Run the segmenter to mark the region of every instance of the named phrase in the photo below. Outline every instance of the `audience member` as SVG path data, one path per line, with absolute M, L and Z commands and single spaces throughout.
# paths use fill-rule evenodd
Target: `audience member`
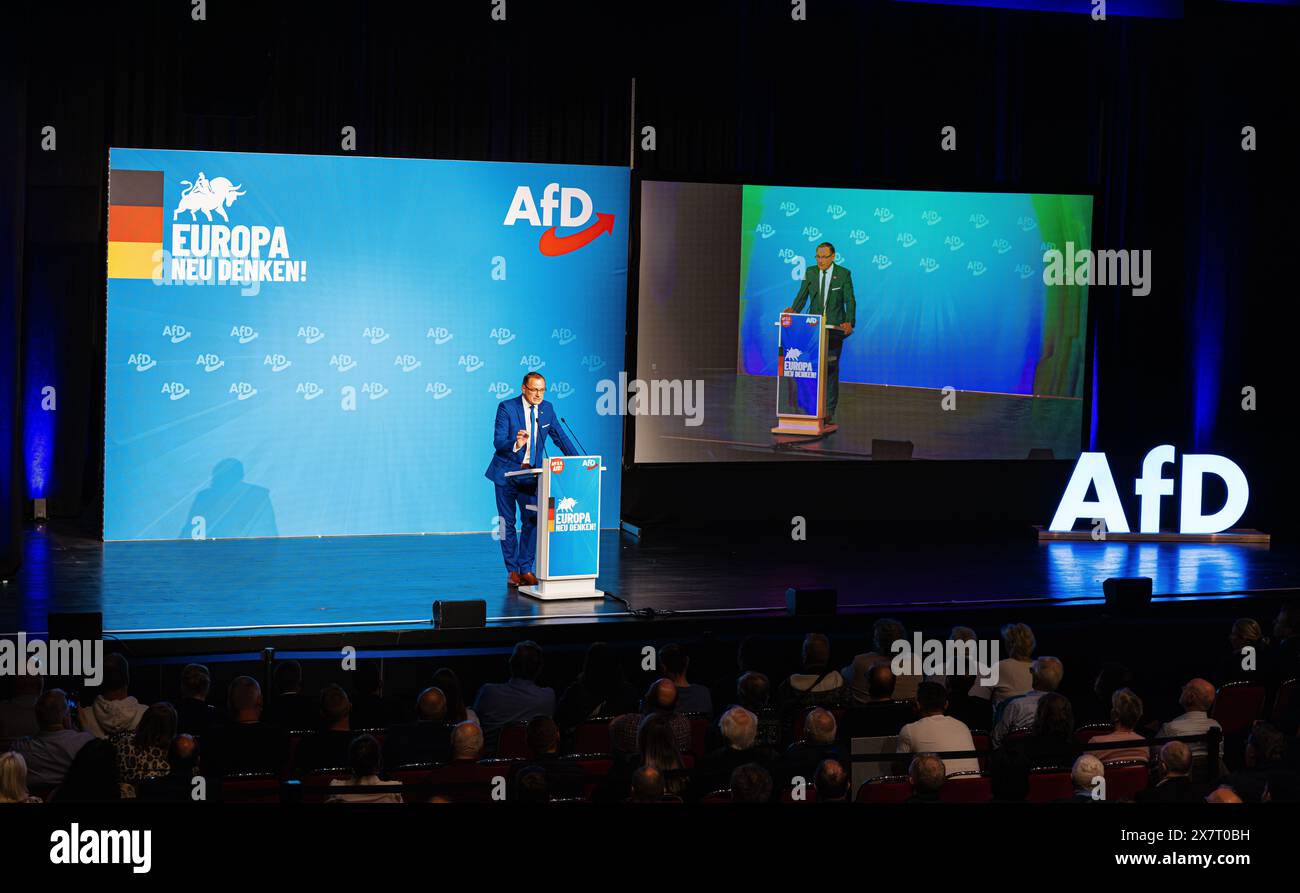
M 1130 689 L 1124 688 L 1113 692 L 1111 719 L 1113 727 L 1111 732 L 1095 736 L 1088 742 L 1089 752 L 1108 764 L 1123 761 L 1134 761 L 1148 762 L 1150 749 L 1144 745 L 1145 737 L 1135 731 L 1143 715 L 1144 707 L 1140 698 Z M 1137 746 L 1118 748 L 1098 748 L 1097 745 L 1136 741 Z
M 121 732 L 134 731 L 147 708 L 128 693 L 130 678 L 128 662 L 120 654 L 108 654 L 103 661 L 103 677 L 100 692 L 89 707 L 82 706 L 77 715 L 82 729 L 100 738 L 106 738 Z
M 856 656 L 850 664 L 840 672 L 847 686 L 846 694 L 849 704 L 864 703 L 870 699 L 867 677 L 871 668 L 880 664 L 891 665 L 895 656 L 894 643 L 901 640 L 911 645 L 907 628 L 900 622 L 891 618 L 882 618 L 873 623 L 872 650 Z M 910 700 L 915 698 L 918 685 L 923 679 L 922 674 L 902 673 L 896 675 L 896 684 L 893 696 L 900 700 Z
M 652 766 L 644 765 L 638 767 L 633 771 L 629 799 L 625 802 L 636 803 L 654 803 L 663 802 L 666 798 L 663 775 L 658 769 Z
M 709 753 L 697 764 L 691 783 L 694 799 L 726 786 L 734 769 L 748 763 L 756 763 L 770 769 L 775 761 L 776 755 L 772 749 L 755 744 L 759 719 L 751 712 L 741 707 L 731 707 L 720 717 L 718 725 L 725 744 Z
M 801 650 L 802 672 L 793 674 L 783 681 L 778 688 L 777 701 L 783 716 L 790 717 L 805 709 L 815 706 L 840 706 L 844 699 L 844 681 L 840 672 L 830 667 L 830 641 L 824 634 L 812 633 L 805 637 Z
M 410 764 L 448 762 L 451 754 L 450 725 L 447 721 L 447 700 L 441 689 L 431 686 L 423 690 L 416 699 L 416 720 L 411 723 L 396 724 L 387 729 L 382 747 L 385 764 L 393 768 Z
M 1183 688 L 1178 702 L 1185 712 L 1160 726 L 1156 734 L 1156 738 L 1202 735 L 1212 728 L 1221 729 L 1219 723 L 1209 717 L 1208 713 L 1214 702 L 1215 690 L 1211 683 L 1201 677 L 1190 680 Z M 1208 753 L 1205 743 L 1200 741 L 1189 744 L 1193 759 L 1206 758 Z
M 635 712 L 637 707 L 636 689 L 627 681 L 615 651 L 604 642 L 594 642 L 587 649 L 582 670 L 573 683 L 564 690 L 557 705 L 555 718 L 563 733 L 567 734 L 584 721 L 599 717 Z
M 1288 787 L 1290 779 L 1277 780 L 1279 776 L 1296 776 L 1295 769 L 1284 760 L 1285 740 L 1281 732 L 1273 725 L 1264 721 L 1255 721 L 1245 744 L 1244 768 L 1229 774 L 1223 781 L 1241 796 L 1242 802 L 1253 803 L 1262 802 L 1265 789 L 1271 785 Z
M 791 745 L 777 761 L 773 774 L 773 780 L 779 789 L 788 789 L 793 779 L 798 777 L 811 782 L 820 763 L 827 759 L 842 760 L 842 756 L 836 745 L 837 737 L 837 725 L 834 715 L 824 708 L 813 708 L 805 718 L 803 739 Z
M 465 720 L 482 726 L 477 713 L 466 705 L 458 675 L 452 669 L 444 667 L 437 670 L 433 673 L 431 684 L 443 692 L 447 702 L 446 722 L 454 724 Z
M 121 783 L 132 785 L 147 779 L 166 776 L 170 770 L 167 758 L 169 748 L 177 726 L 177 712 L 169 702 L 158 702 L 147 708 L 134 732 L 121 732 L 109 737 L 116 749 L 118 778 Z
M 1071 770 L 1071 779 L 1074 790 L 1072 796 L 1057 802 L 1091 803 L 1104 801 L 1104 784 L 1105 770 L 1103 762 L 1092 754 L 1084 753 L 1076 759 Z
M 1031 663 L 1036 644 L 1035 636 L 1028 625 L 1021 623 L 1003 625 L 1001 632 L 1002 649 L 1006 656 L 997 663 L 997 683 L 979 683 L 971 689 L 971 696 L 989 699 L 994 707 L 1009 698 L 1029 692 L 1032 688 L 1032 676 Z
M 946 779 L 945 763 L 934 754 L 918 754 L 910 763 L 908 772 L 913 786 L 913 794 L 907 798 L 906 803 L 941 803 L 940 791 Z
M 636 752 L 638 731 L 645 719 L 652 715 L 661 714 L 669 718 L 678 750 L 684 753 L 692 750 L 693 742 L 690 721 L 676 711 L 677 691 L 675 684 L 670 679 L 662 678 L 652 683 L 642 701 L 640 713 L 628 713 L 620 715 L 611 720 L 609 727 L 612 748 L 615 753 L 628 754 Z
M 944 714 L 947 703 L 947 693 L 942 685 L 932 681 L 925 681 L 918 687 L 917 710 L 920 718 L 902 727 L 898 740 L 898 752 L 903 753 L 974 751 L 975 747 L 970 730 L 963 722 Z M 943 761 L 948 774 L 959 772 L 979 772 L 979 763 L 977 758 L 954 758 Z
M 177 717 L 177 731 L 204 739 L 221 723 L 221 715 L 219 710 L 207 702 L 210 691 L 211 680 L 208 668 L 202 664 L 190 663 L 182 670 L 180 684 L 181 697 L 175 706 Z
M 108 739 L 94 738 L 79 749 L 61 785 L 56 788 L 50 799 L 55 802 L 67 803 L 110 802 L 120 800 L 124 793 L 118 781 L 116 749 Z
M 687 674 L 690 663 L 690 658 L 684 646 L 677 644 L 668 644 L 659 650 L 659 664 L 664 676 L 672 680 L 677 687 L 678 695 L 677 710 L 683 713 L 702 713 L 712 717 L 713 711 L 712 699 L 709 689 L 702 685 L 693 685 L 688 681 Z
M 1009 732 L 1027 728 L 1032 725 L 1036 714 L 1039 700 L 1047 693 L 1055 692 L 1063 677 L 1063 666 L 1060 659 L 1044 655 L 1031 663 L 1031 690 L 1024 694 L 1011 696 L 1002 702 L 990 736 L 991 745 L 998 748 Z
M 250 676 L 241 676 L 232 681 L 228 689 L 228 719 L 214 731 L 209 740 L 204 742 L 204 774 L 219 777 L 233 773 L 247 773 L 280 772 L 285 766 L 288 750 L 288 740 L 283 728 L 262 721 L 263 701 L 260 685 Z
M 454 725 L 451 732 L 451 742 L 452 758 L 451 762 L 458 763 L 476 762 L 481 758 L 485 748 L 484 733 L 478 724 L 468 721 L 463 721 Z
M 300 774 L 326 770 L 337 770 L 349 765 L 351 745 L 356 735 L 350 721 L 352 705 L 349 696 L 340 685 L 331 683 L 321 689 L 319 703 L 321 731 L 311 734 L 303 735 L 298 742 L 294 760 L 296 772 Z
M 265 706 L 263 721 L 292 732 L 314 731 L 319 729 L 320 718 L 317 699 L 302 692 L 302 666 L 297 660 L 285 660 L 276 664 L 272 680 L 272 694 L 269 702 Z
M 23 755 L 27 765 L 29 785 L 38 789 L 59 784 L 63 781 L 76 755 L 83 746 L 95 738 L 91 733 L 73 730 L 68 702 L 63 691 L 56 688 L 45 692 L 38 698 L 33 713 L 39 730 L 33 736 L 12 742 L 12 750 Z
M 495 752 L 497 739 L 502 728 L 517 722 L 526 722 L 537 716 L 554 717 L 556 706 L 556 696 L 553 689 L 539 686 L 536 681 L 540 675 L 543 665 L 543 651 L 536 642 L 526 640 L 516 644 L 509 660 L 509 680 L 504 683 L 487 683 L 480 687 L 474 706 L 489 750 Z
M 733 771 L 730 781 L 731 795 L 732 802 L 748 804 L 767 803 L 772 799 L 773 789 L 772 777 L 764 767 L 753 763 L 740 766 Z
M 26 673 L 16 675 L 0 674 L 0 740 L 15 739 L 37 734 L 39 727 L 34 713 L 37 702 L 43 691 L 44 679 L 42 675 Z
M 1158 780 L 1155 784 L 1136 794 L 1135 799 L 1140 802 L 1186 803 L 1200 800 L 1205 793 L 1204 786 L 1191 778 L 1192 758 L 1191 750 L 1186 743 L 1176 741 L 1163 744 L 1158 753 L 1156 771 Z
M 359 734 L 349 744 L 347 764 L 351 774 L 348 779 L 332 779 L 329 784 L 330 788 L 346 786 L 387 786 L 400 785 L 399 781 L 387 781 L 380 778 L 382 767 L 381 750 L 378 740 L 371 734 Z M 402 795 L 396 792 L 354 793 L 341 792 L 330 794 L 326 802 L 371 803 L 403 803 Z
M 31 794 L 28 789 L 28 771 L 26 762 L 22 754 L 13 752 L 0 753 L 0 803 L 41 803 L 41 798 Z
M 816 791 L 816 802 L 820 803 L 843 802 L 849 802 L 849 795 L 851 786 L 849 774 L 844 765 L 837 760 L 829 759 L 822 761 L 818 766 L 814 781 L 814 787 Z
M 1024 751 L 1033 766 L 1041 768 L 1071 766 L 1083 749 L 1074 736 L 1074 724 L 1072 707 L 1068 699 L 1058 693 L 1046 692 L 1039 698 L 1034 722 L 1029 735 L 1018 741 L 1007 743 L 1008 747 L 1015 746 Z

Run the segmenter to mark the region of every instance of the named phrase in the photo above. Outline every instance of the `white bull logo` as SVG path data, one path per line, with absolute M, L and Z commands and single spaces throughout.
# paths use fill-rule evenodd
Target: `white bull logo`
M 196 220 L 196 212 L 204 213 L 208 221 L 212 222 L 212 211 L 216 211 L 228 224 L 230 222 L 224 208 L 232 206 L 236 198 L 246 194 L 240 187 L 232 184 L 230 180 L 224 177 L 217 177 L 209 182 L 201 171 L 193 184 L 188 179 L 180 182 L 187 187 L 182 191 L 180 202 L 173 213 L 173 222 L 180 213 L 188 211 L 192 220 Z

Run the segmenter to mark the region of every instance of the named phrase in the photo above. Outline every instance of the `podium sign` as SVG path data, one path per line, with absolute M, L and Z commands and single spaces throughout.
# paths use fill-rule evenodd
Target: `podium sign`
M 603 598 L 604 593 L 593 587 L 599 572 L 599 549 L 602 461 L 600 456 L 548 457 L 539 474 L 537 500 L 538 516 L 536 560 L 538 585 L 518 587 L 520 592 L 542 599 Z
M 773 433 L 818 435 L 834 430 L 836 426 L 823 424 L 825 396 L 826 356 L 826 330 L 820 314 L 782 313 L 778 323 L 777 426 L 771 429 Z

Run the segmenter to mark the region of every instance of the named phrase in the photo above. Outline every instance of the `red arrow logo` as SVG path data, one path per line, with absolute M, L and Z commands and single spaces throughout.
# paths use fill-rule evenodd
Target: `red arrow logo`
M 603 233 L 612 233 L 615 217 L 611 214 L 597 213 L 597 221 L 582 231 L 561 237 L 555 234 L 556 227 L 550 228 L 543 233 L 539 242 L 539 251 L 546 256 L 557 256 L 569 253 L 585 246 Z

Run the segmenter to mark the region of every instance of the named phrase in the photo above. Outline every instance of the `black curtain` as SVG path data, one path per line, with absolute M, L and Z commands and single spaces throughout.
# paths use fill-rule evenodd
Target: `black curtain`
M 0 579 L 6 578 L 19 566 L 21 551 L 21 506 L 25 485 L 22 469 L 20 390 L 21 350 L 19 338 L 22 300 L 23 228 L 24 207 L 23 184 L 26 92 L 20 67 L 11 56 L 9 62 L 0 62 Z

